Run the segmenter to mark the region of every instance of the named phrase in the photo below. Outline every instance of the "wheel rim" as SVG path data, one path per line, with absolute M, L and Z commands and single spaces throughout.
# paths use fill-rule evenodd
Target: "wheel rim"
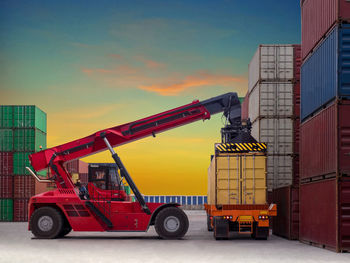
M 177 217 L 173 216 L 171 216 L 167 217 L 164 221 L 164 228 L 169 232 L 175 232 L 179 229 L 180 225 L 180 221 Z
M 38 228 L 42 231 L 46 232 L 51 230 L 53 227 L 53 221 L 51 217 L 49 216 L 43 216 L 39 218 L 38 223 Z

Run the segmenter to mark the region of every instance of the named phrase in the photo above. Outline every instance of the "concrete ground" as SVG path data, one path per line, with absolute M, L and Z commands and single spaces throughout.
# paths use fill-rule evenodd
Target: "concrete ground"
M 66 237 L 62 239 L 48 240 L 33 239 L 31 233 L 27 231 L 27 223 L 0 223 L 0 262 L 33 262 L 37 263 L 44 262 L 91 262 L 95 263 L 100 262 L 218 262 L 242 262 L 246 263 L 253 262 L 294 262 L 345 262 L 350 263 L 350 253 L 344 254 L 337 254 L 333 252 L 303 244 L 297 241 L 289 241 L 272 235 L 267 241 L 244 238 L 220 241 L 214 240 L 212 233 L 206 231 L 206 219 L 204 211 L 187 211 L 190 223 L 189 231 L 183 240 L 163 240 L 159 239 L 153 227 L 146 233 L 107 233 L 85 232 L 72 232 Z

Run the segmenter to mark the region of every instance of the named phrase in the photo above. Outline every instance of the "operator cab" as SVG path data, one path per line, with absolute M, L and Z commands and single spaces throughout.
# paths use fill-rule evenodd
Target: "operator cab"
M 88 169 L 88 190 L 89 198 L 91 199 L 111 201 L 124 201 L 129 200 L 128 196 L 125 192 L 125 188 L 121 177 L 119 173 L 119 169 L 117 165 L 113 163 L 90 163 Z
M 88 175 L 88 181 L 92 183 L 98 188 L 102 190 L 124 190 L 124 186 L 121 179 L 119 174 L 117 165 L 113 163 L 91 163 L 89 164 Z

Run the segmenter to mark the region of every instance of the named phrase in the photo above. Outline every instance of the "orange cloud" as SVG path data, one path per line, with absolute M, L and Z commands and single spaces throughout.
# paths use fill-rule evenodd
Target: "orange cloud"
M 145 64 L 147 68 L 152 69 L 156 69 L 165 68 L 166 65 L 164 63 L 158 62 L 157 61 L 146 58 L 143 56 L 136 56 L 136 59 Z
M 140 89 L 148 91 L 157 93 L 164 96 L 174 96 L 188 89 L 203 86 L 211 86 L 215 85 L 224 86 L 232 86 L 238 83 L 243 83 L 247 80 L 242 77 L 233 76 L 231 75 L 215 74 L 203 71 L 202 71 L 193 75 L 187 76 L 183 80 L 173 83 L 169 83 L 161 84 L 157 84 L 146 86 L 139 86 Z
M 109 57 L 117 59 L 122 59 L 122 56 L 119 54 L 109 54 Z

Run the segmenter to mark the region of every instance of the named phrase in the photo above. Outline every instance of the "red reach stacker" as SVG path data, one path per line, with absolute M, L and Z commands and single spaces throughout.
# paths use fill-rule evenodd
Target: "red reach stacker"
M 34 196 L 29 200 L 29 228 L 36 238 L 52 238 L 63 237 L 71 231 L 106 231 L 111 232 L 124 231 L 147 231 L 150 226 L 154 225 L 156 231 L 161 238 L 169 239 L 180 238 L 184 236 L 188 229 L 188 219 L 177 203 L 146 203 L 143 197 L 113 147 L 132 142 L 147 136 L 155 135 L 160 132 L 200 120 L 209 119 L 212 114 L 223 112 L 230 124 L 240 123 L 241 108 L 237 93 L 229 93 L 200 102 L 198 100 L 186 105 L 136 121 L 99 131 L 89 136 L 38 152 L 29 156 L 32 168 L 26 167 L 37 180 L 45 182 L 50 181 L 56 184 L 57 189 Z M 91 181 L 85 186 L 74 184 L 70 175 L 64 167 L 65 162 L 77 159 L 103 151 L 109 149 L 119 171 L 114 174 L 115 178 L 103 175 L 99 169 L 90 169 L 89 174 Z M 121 186 L 122 178 L 125 179 L 134 194 L 137 201 L 133 203 Z M 49 168 L 51 176 L 45 180 L 37 176 L 35 172 Z M 114 182 L 113 186 L 102 189 L 98 184 L 105 179 Z

